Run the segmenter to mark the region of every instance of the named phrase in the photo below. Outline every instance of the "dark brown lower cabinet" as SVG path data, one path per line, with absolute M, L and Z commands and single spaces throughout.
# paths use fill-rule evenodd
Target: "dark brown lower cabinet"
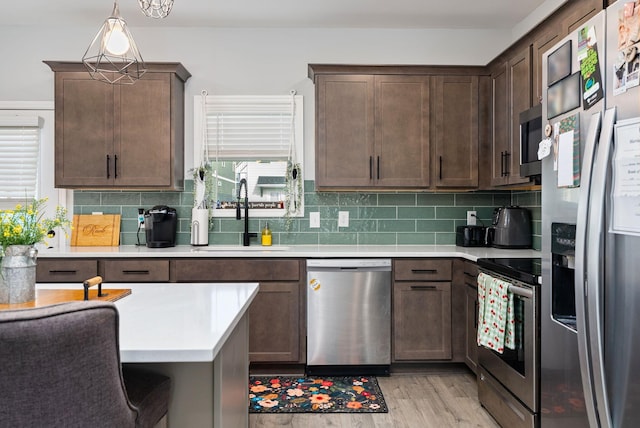
M 60 258 L 42 258 L 38 260 L 36 271 L 36 281 L 40 283 L 82 283 L 86 280 L 100 274 L 104 282 L 169 282 L 169 260 L 163 259 L 149 259 L 137 258 L 115 259 L 111 258 L 98 260 L 94 259 Z
M 260 289 L 249 310 L 249 362 L 262 363 L 304 363 L 304 358 L 301 348 L 303 332 L 301 321 L 303 301 L 301 282 L 304 270 L 304 262 L 298 259 L 173 259 L 171 267 L 171 279 L 176 282 L 259 282 Z
M 130 258 L 128 259 L 110 259 L 102 261 L 100 272 L 105 282 L 169 282 L 169 260 L 155 259 L 144 259 Z
M 98 261 L 95 259 L 80 259 L 74 258 L 52 259 L 46 259 L 40 258 L 37 263 L 36 272 L 36 281 L 39 283 L 76 283 L 80 284 L 88 279 L 98 275 Z
M 300 287 L 297 282 L 261 282 L 260 291 L 252 303 L 249 312 L 249 357 L 251 362 L 298 362 L 300 358 Z
M 448 360 L 452 358 L 451 343 L 452 320 L 451 315 L 451 282 L 401 282 L 395 281 L 393 288 L 393 361 Z
M 465 260 L 463 269 L 464 273 L 465 303 L 465 319 L 466 323 L 465 334 L 466 339 L 465 354 L 465 363 L 475 374 L 477 371 L 478 358 L 477 355 L 478 351 L 477 338 L 478 312 L 477 283 L 478 269 L 476 264 Z
M 268 363 L 288 363 L 297 364 L 304 363 L 303 340 L 305 331 L 301 322 L 304 302 L 303 291 L 304 261 L 299 259 L 209 259 L 205 258 L 191 259 L 130 258 L 124 259 L 105 258 L 99 259 L 47 258 L 38 260 L 37 271 L 37 283 L 76 283 L 80 286 L 84 280 L 100 274 L 106 282 L 259 282 L 260 289 L 249 310 L 249 358 L 251 362 Z
M 477 356 L 478 352 L 477 339 L 477 310 L 478 306 L 477 293 L 477 288 L 473 287 L 467 286 L 465 303 L 466 307 L 466 348 L 465 363 L 475 374 L 477 371 Z

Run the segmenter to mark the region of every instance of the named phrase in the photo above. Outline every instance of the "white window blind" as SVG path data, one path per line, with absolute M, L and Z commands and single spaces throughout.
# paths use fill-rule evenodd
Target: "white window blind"
M 37 115 L 0 115 L 0 201 L 23 201 L 37 197 L 38 174 L 40 141 L 39 119 Z
M 298 129 L 292 121 L 302 121 L 302 96 L 294 96 L 296 110 L 292 109 L 292 96 L 206 96 L 205 115 L 206 124 L 205 135 L 209 159 L 263 160 L 280 159 L 287 159 L 289 155 L 293 137 L 292 133 Z

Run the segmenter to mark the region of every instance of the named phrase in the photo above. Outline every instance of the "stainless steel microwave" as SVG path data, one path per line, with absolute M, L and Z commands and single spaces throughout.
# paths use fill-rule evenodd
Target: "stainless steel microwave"
M 523 177 L 537 176 L 541 175 L 541 162 L 538 158 L 537 153 L 539 144 L 542 139 L 542 106 L 540 104 L 520 113 L 519 117 L 520 129 L 520 175 Z

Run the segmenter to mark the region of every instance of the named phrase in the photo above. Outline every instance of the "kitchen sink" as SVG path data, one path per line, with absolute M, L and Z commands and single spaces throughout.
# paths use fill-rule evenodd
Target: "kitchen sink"
M 267 252 L 278 251 L 287 251 L 291 248 L 287 246 L 262 246 L 258 245 L 250 246 L 243 246 L 239 245 L 235 246 L 229 246 L 215 245 L 205 247 L 195 248 L 190 251 L 195 252 L 227 252 L 231 251 L 240 252 L 252 251 L 257 252 L 263 251 Z

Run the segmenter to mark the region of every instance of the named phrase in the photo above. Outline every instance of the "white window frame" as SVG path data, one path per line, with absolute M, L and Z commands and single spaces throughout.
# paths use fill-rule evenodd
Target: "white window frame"
M 73 192 L 65 189 L 58 189 L 54 188 L 55 174 L 55 124 L 54 101 L 0 101 L 0 114 L 26 114 L 37 115 L 43 121 L 40 130 L 39 171 L 38 186 L 36 192 L 36 198 L 47 198 L 49 202 L 45 205 L 43 215 L 48 218 L 54 218 L 56 206 L 60 206 L 67 209 L 69 219 L 73 218 Z M 47 244 L 51 247 L 58 247 L 67 245 L 68 241 L 64 233 L 57 233 L 55 238 L 47 238 Z M 15 201 L 7 202 L 0 201 L 0 209 L 11 209 L 15 207 Z
M 203 103 L 202 95 L 194 95 L 194 126 L 193 163 L 194 167 L 200 165 L 202 161 L 204 139 L 203 134 L 203 114 L 202 101 Z M 303 163 L 304 155 L 304 121 L 303 98 L 301 95 L 295 95 L 295 120 L 294 124 L 296 157 L 297 163 L 301 164 L 304 174 L 304 167 Z M 251 209 L 251 215 L 257 217 L 284 217 L 286 213 L 286 209 Z M 223 101 L 231 99 L 243 99 L 249 101 L 256 99 L 264 100 L 275 96 L 225 96 L 207 95 L 207 103 L 212 103 L 218 100 Z M 212 217 L 235 217 L 235 210 L 229 209 L 216 209 L 212 211 Z M 304 217 L 304 197 L 302 197 L 301 206 L 299 210 L 291 216 L 300 217 Z M 210 151 L 209 156 L 211 160 L 215 160 L 215 154 Z M 187 173 L 186 178 L 192 179 L 191 173 Z M 187 167 L 187 171 L 191 169 Z M 219 159 L 222 161 L 226 159 Z

